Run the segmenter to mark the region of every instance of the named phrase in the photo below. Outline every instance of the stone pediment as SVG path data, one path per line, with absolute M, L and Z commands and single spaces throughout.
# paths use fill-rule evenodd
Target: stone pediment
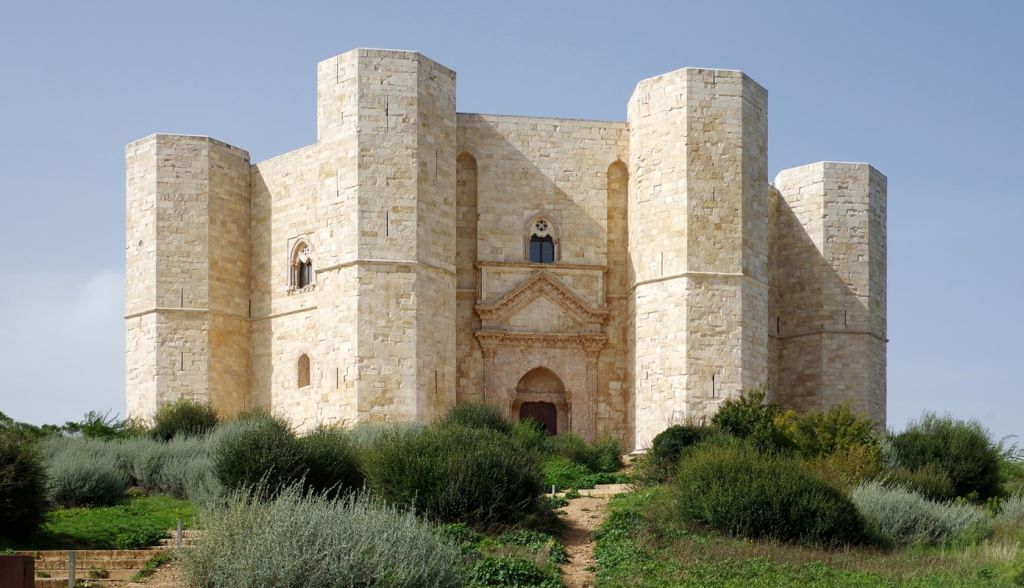
M 565 329 L 571 322 L 585 330 L 593 330 L 600 327 L 608 316 L 607 308 L 594 306 L 578 295 L 568 286 L 548 270 L 539 270 L 507 293 L 494 304 L 477 304 L 476 310 L 485 328 L 493 328 L 505 325 L 521 328 L 528 327 L 529 318 L 525 315 L 536 312 L 538 318 L 551 324 L 551 328 Z

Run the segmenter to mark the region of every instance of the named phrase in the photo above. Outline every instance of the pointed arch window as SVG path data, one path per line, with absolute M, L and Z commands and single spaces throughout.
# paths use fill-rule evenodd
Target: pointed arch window
M 315 275 L 313 261 L 313 253 L 310 244 L 305 239 L 300 239 L 293 248 L 290 258 L 290 285 L 289 289 L 292 291 L 301 291 L 312 289 L 315 284 Z
M 554 235 L 554 225 L 547 217 L 539 217 L 532 220 L 530 227 L 530 233 L 528 245 L 528 254 L 530 263 L 554 263 L 556 260 L 556 243 Z

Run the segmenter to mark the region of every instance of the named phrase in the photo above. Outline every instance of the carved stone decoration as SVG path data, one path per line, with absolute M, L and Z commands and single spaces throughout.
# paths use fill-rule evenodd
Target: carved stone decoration
M 554 405 L 558 414 L 558 432 L 573 431 L 588 439 L 594 439 L 598 377 L 598 357 L 608 340 L 601 327 L 608 316 L 608 309 L 590 304 L 549 270 L 539 270 L 513 288 L 493 304 L 477 304 L 476 309 L 483 327 L 474 333 L 484 353 L 484 397 L 486 401 L 505 410 L 511 418 L 518 418 L 520 406 L 525 402 L 547 402 Z M 565 332 L 545 331 L 549 303 L 541 304 L 541 297 L 555 306 L 559 312 L 573 320 L 560 323 L 575 325 Z M 521 319 L 513 328 L 512 317 L 530 317 L 532 312 L 537 314 L 533 329 L 523 330 Z M 541 386 L 543 382 L 557 382 L 558 393 Z

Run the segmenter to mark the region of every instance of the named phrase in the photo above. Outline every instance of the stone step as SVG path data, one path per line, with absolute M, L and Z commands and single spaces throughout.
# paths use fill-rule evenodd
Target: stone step
M 89 575 L 89 568 L 76 567 L 76 580 L 86 580 L 91 583 L 104 581 L 115 582 L 124 582 L 132 579 L 140 568 L 120 569 L 111 569 L 103 568 L 107 573 L 107 578 L 91 578 Z M 62 580 L 65 587 L 67 586 L 67 581 L 68 575 L 66 570 L 55 571 L 45 570 L 50 576 L 47 578 L 37 578 L 37 585 L 39 580 Z

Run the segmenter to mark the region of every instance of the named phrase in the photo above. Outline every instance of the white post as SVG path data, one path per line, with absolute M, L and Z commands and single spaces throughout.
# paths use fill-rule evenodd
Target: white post
M 182 519 L 178 517 L 176 525 L 176 547 L 181 549 L 183 542 L 183 532 L 182 527 L 183 529 Z
M 68 588 L 74 588 L 75 584 L 75 578 L 76 554 L 74 550 L 68 550 Z

